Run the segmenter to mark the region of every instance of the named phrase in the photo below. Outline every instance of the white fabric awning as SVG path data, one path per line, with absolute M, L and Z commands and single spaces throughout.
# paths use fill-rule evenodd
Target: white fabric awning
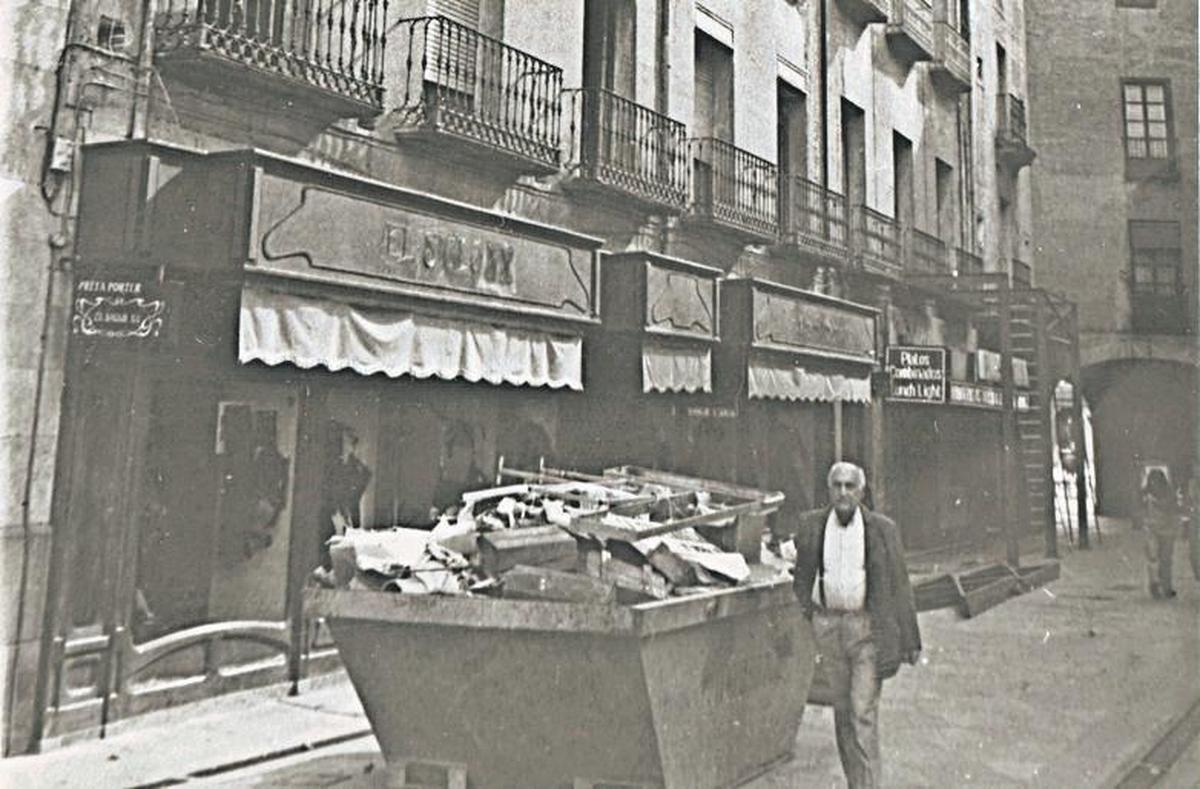
M 680 346 L 658 342 L 652 339 L 645 339 L 642 348 L 642 376 L 643 392 L 678 393 L 712 392 L 712 359 L 711 348 Z
M 752 358 L 748 365 L 748 389 L 750 397 L 760 399 L 777 399 L 793 401 L 805 401 L 869 403 L 871 399 L 870 374 L 865 370 L 861 376 L 850 376 L 809 371 L 798 365 Z
M 433 317 L 405 311 L 364 307 L 321 298 L 281 293 L 249 285 L 242 291 L 239 326 L 239 361 L 260 361 L 272 366 L 286 362 L 306 369 L 320 366 L 335 371 L 349 368 L 363 375 L 383 373 L 391 377 L 406 376 L 460 380 L 582 390 L 582 339 L 453 318 Z

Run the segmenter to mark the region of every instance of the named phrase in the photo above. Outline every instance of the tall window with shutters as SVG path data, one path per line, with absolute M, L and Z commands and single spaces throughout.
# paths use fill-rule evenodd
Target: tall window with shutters
M 1181 226 L 1179 222 L 1134 220 L 1129 222 L 1131 264 L 1130 268 L 1131 326 L 1134 331 L 1139 332 L 1176 334 L 1184 332 L 1187 326 L 1182 271 Z
M 1133 175 L 1160 170 L 1165 165 L 1172 163 L 1174 154 L 1171 133 L 1172 118 L 1169 85 L 1166 81 L 1154 80 L 1127 80 L 1122 83 L 1125 152 L 1128 172 Z

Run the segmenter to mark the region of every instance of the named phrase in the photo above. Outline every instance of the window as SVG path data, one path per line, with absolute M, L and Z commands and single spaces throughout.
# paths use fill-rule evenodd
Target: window
M 1159 81 L 1125 81 L 1123 85 L 1126 157 L 1130 160 L 1166 160 L 1171 158 L 1169 96 L 1167 83 Z
M 693 125 L 697 137 L 715 137 L 727 142 L 733 142 L 734 96 L 733 51 L 697 29 L 695 36 L 695 78 L 694 87 L 695 103 Z
M 1186 324 L 1183 295 L 1181 235 L 1179 222 L 1149 221 L 1129 221 L 1131 258 L 1130 285 L 1132 314 L 1132 327 L 1135 331 L 1161 333 L 1182 333 Z

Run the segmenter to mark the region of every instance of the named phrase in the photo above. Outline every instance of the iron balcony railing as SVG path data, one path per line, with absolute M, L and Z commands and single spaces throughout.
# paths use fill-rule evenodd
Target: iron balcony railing
M 433 132 L 450 135 L 552 167 L 557 166 L 560 144 L 562 69 L 445 17 L 433 16 L 398 20 L 395 35 L 399 40 L 390 48 L 399 62 L 397 110 L 399 132 Z
M 997 97 L 997 103 L 998 129 L 1001 134 L 1016 144 L 1025 145 L 1027 141 L 1026 118 L 1026 112 L 1023 100 L 1011 95 L 1002 95 Z
M 984 273 L 984 263 L 981 257 L 958 247 L 955 251 L 955 269 L 954 273 L 959 276 L 972 276 Z
M 244 67 L 283 78 L 379 110 L 382 106 L 387 0 L 160 0 L 154 22 L 156 58 L 211 55 Z
M 783 192 L 785 209 L 783 227 L 787 241 L 798 246 L 811 246 L 828 251 L 844 251 L 847 246 L 847 229 L 846 206 L 844 197 L 800 176 L 790 176 L 783 179 Z
M 933 21 L 934 11 L 930 0 L 893 0 L 889 20 L 889 31 L 907 36 L 913 46 L 913 55 L 917 57 L 933 57 L 935 49 Z
M 894 220 L 864 205 L 858 205 L 853 208 L 852 219 L 852 230 L 853 246 L 864 268 L 895 277 L 902 271 L 900 228 Z
M 972 83 L 970 44 L 958 29 L 946 22 L 936 22 L 934 32 L 936 69 L 935 74 L 940 71 L 947 75 L 959 91 L 970 90 Z
M 569 89 L 564 91 L 565 113 L 567 120 L 567 164 L 578 170 L 581 177 L 596 181 L 634 196 L 671 207 L 682 208 L 687 202 L 687 141 L 685 125 L 605 89 Z
M 946 245 L 942 240 L 935 236 L 915 228 L 909 228 L 907 232 L 906 270 L 912 273 L 931 275 L 948 275 L 952 271 Z
M 716 137 L 689 139 L 689 158 L 691 162 L 690 210 L 695 215 L 763 239 L 774 239 L 778 234 L 779 184 L 777 166 Z

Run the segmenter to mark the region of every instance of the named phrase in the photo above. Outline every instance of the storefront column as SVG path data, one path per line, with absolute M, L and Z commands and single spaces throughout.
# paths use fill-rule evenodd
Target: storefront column
M 1016 417 L 1010 324 L 1011 316 L 1011 292 L 1009 286 L 1005 285 L 999 289 L 999 310 L 1002 393 L 1002 438 L 1001 461 L 1002 485 L 1002 514 L 1006 548 L 1006 561 L 1015 568 L 1019 565 L 1019 549 L 1017 515 L 1013 508 L 1017 498 L 1014 469 L 1016 434 Z
M 886 471 L 886 419 L 883 393 L 873 391 L 869 406 L 870 434 L 870 468 L 867 469 L 874 505 L 877 510 L 886 512 L 888 507 L 888 489 Z M 890 285 L 882 284 L 878 286 L 877 302 L 880 313 L 878 331 L 879 335 L 878 348 L 888 348 L 896 341 L 892 334 L 892 295 Z

